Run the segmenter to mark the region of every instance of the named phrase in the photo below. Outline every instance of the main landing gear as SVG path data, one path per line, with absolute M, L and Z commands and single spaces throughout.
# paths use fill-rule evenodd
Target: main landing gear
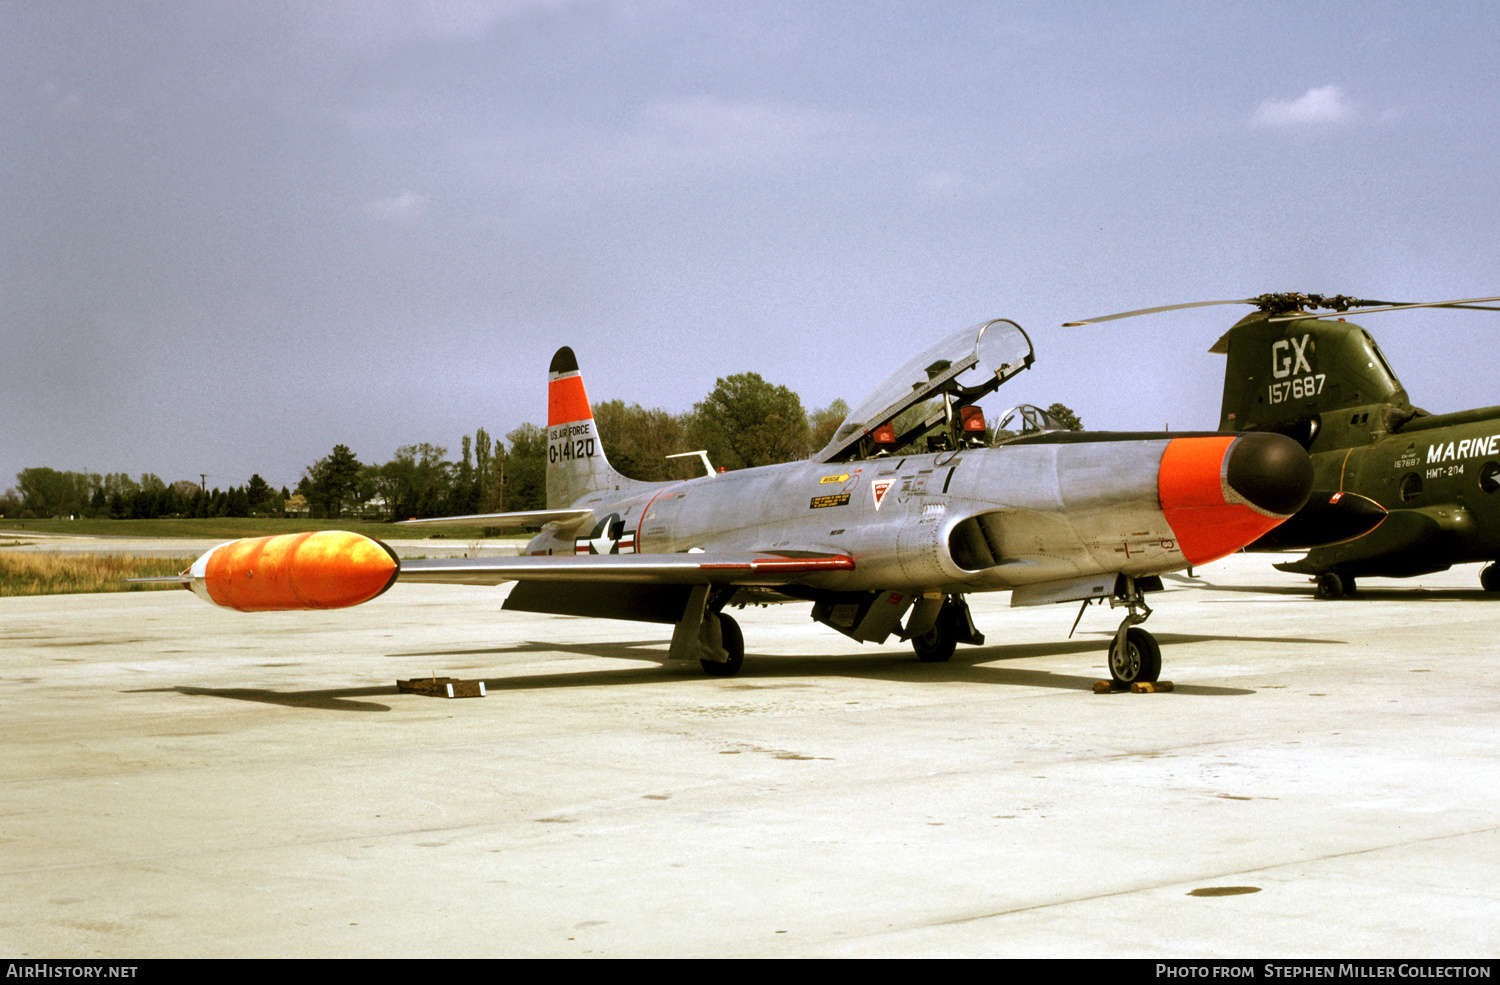
M 1108 660 L 1112 681 L 1117 688 L 1128 689 L 1131 684 L 1139 682 L 1156 682 L 1161 672 L 1161 653 L 1159 644 L 1149 632 L 1139 627 L 1152 613 L 1145 601 L 1145 596 L 1132 576 L 1122 575 L 1115 594 L 1110 597 L 1111 609 L 1124 604 L 1128 610 L 1108 648 Z
M 924 597 L 918 602 L 908 623 L 909 628 L 917 631 L 910 638 L 915 652 L 921 662 L 945 662 L 952 656 L 958 643 L 982 645 L 985 637 L 975 629 L 967 604 L 962 595 L 954 594 L 941 599 Z M 920 628 L 929 618 L 931 622 L 925 631 Z
M 1480 572 L 1480 582 L 1483 589 L 1487 592 L 1500 592 L 1500 561 L 1487 566 Z
M 706 657 L 700 658 L 700 664 L 707 676 L 728 677 L 736 675 L 743 665 L 744 653 L 743 635 L 736 621 L 725 613 L 716 614 L 708 613 L 705 617 L 703 630 L 700 634 L 700 644 L 705 653 L 716 655 L 722 653 L 725 658 L 721 661 Z
M 739 672 L 743 664 L 744 646 L 742 633 L 736 621 L 721 611 L 733 594 L 735 588 L 700 584 L 692 587 L 683 615 L 674 629 L 668 659 L 686 661 L 697 659 L 707 676 L 731 677 Z

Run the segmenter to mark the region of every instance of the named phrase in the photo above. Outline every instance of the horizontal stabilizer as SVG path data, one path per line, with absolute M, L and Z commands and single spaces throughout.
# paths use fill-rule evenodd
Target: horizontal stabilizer
M 854 570 L 853 558 L 840 554 L 801 554 L 793 556 L 756 552 L 547 556 L 402 560 L 398 579 L 405 582 L 487 585 L 516 581 L 594 582 L 652 584 L 698 584 L 707 582 L 753 586 L 775 586 L 793 583 L 808 575 Z
M 555 510 L 540 510 L 417 519 L 396 522 L 395 526 L 414 527 L 451 527 L 456 526 L 479 527 L 538 527 L 549 523 L 572 524 L 591 517 L 594 513 L 587 509 L 559 509 Z

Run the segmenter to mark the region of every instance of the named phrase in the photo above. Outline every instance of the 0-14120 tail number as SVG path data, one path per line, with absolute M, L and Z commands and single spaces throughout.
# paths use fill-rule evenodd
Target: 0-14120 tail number
M 554 463 L 561 461 L 594 457 L 596 453 L 595 439 L 590 437 L 575 440 L 567 439 L 549 442 L 549 462 Z
M 1326 374 L 1321 373 L 1279 382 L 1275 382 L 1268 385 L 1269 402 L 1273 404 L 1284 402 L 1290 399 L 1300 399 L 1313 397 L 1321 393 L 1326 379 Z

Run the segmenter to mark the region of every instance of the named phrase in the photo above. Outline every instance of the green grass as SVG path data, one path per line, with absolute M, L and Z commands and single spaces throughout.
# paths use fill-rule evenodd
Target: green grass
M 482 528 L 446 527 L 436 531 L 420 528 L 407 528 L 384 522 L 321 519 L 233 518 L 171 518 L 136 520 L 97 518 L 72 520 L 16 520 L 0 518 L 0 537 L 7 538 L 26 531 L 106 537 L 174 537 L 204 539 L 231 539 L 320 530 L 347 530 L 374 538 L 403 540 L 431 538 L 452 541 L 469 541 L 482 539 Z M 505 539 L 526 539 L 526 535 L 507 535 Z
M 181 585 L 151 585 L 125 584 L 122 579 L 174 575 L 189 567 L 194 558 L 152 558 L 74 554 L 44 554 L 25 552 L 0 552 L 0 597 L 152 590 L 162 588 L 181 590 Z

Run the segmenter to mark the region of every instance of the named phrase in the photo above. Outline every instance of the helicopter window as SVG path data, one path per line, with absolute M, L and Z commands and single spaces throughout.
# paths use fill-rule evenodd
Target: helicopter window
M 1399 489 L 1399 494 L 1402 501 L 1406 503 L 1415 502 L 1421 495 L 1423 487 L 1421 476 L 1415 472 L 1407 474 L 1402 478 Z
M 1480 488 L 1487 493 L 1493 493 L 1500 489 L 1500 463 L 1489 461 L 1484 464 L 1480 470 L 1479 479 Z
M 1382 352 L 1368 332 L 1363 332 L 1364 336 L 1369 343 L 1372 350 L 1385 374 L 1388 385 L 1395 387 L 1400 385 L 1396 383 L 1395 374 L 1391 369 Z

